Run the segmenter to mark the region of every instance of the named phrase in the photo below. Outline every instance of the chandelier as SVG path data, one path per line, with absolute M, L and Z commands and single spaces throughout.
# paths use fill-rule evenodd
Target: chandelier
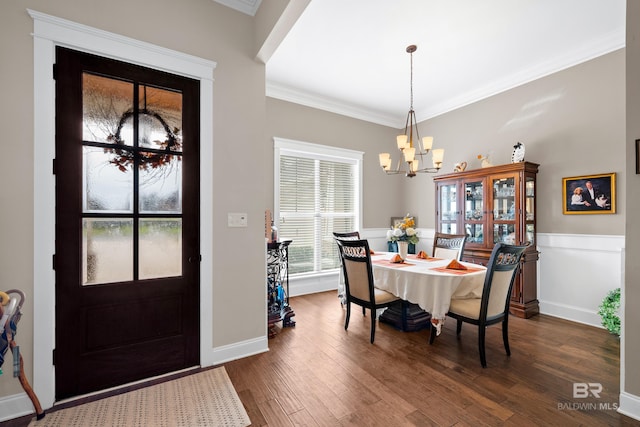
M 405 127 L 404 134 L 396 136 L 397 147 L 401 152 L 401 156 L 395 169 L 391 169 L 392 162 L 390 153 L 379 153 L 379 159 L 380 165 L 386 174 L 399 174 L 403 173 L 408 177 L 414 177 L 418 173 L 435 173 L 439 171 L 442 166 L 444 154 L 444 149 L 432 149 L 433 141 L 433 137 L 427 136 L 421 139 L 419 133 L 414 109 L 413 108 L 413 54 L 417 49 L 416 45 L 411 45 L 406 48 L 406 52 L 410 54 L 411 60 L 411 83 L 410 88 L 411 100 L 410 109 L 407 116 Z M 432 161 L 433 167 L 425 167 L 424 158 L 431 150 L 432 154 Z M 401 166 L 403 158 L 405 163 L 401 170 Z M 414 143 L 414 134 L 415 136 L 415 146 Z

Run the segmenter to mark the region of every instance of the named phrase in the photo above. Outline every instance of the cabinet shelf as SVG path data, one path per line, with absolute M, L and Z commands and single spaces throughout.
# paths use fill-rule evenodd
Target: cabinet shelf
M 436 188 L 436 231 L 456 234 L 464 231 L 468 236 L 462 260 L 486 265 L 495 244 L 501 242 L 520 245 L 531 242 L 526 251 L 511 295 L 511 313 L 519 317 L 528 318 L 540 312 L 537 297 L 537 262 L 539 255 L 536 249 L 536 178 L 539 165 L 531 162 L 522 162 L 441 175 L 434 177 Z

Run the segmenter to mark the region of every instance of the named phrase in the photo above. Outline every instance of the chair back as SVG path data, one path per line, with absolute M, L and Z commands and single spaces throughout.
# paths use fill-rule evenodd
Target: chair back
M 494 319 L 502 317 L 508 313 L 512 289 L 522 256 L 528 245 L 520 246 L 497 243 L 494 247 L 487 268 L 482 296 L 480 312 L 480 322 Z
M 343 233 L 333 232 L 334 237 L 335 239 L 346 240 L 360 240 L 360 235 L 358 231 L 355 231 L 351 232 L 347 232 Z
M 432 256 L 437 258 L 461 260 L 467 236 L 466 234 L 449 234 L 436 232 L 434 236 Z
M 374 292 L 374 284 L 369 244 L 367 240 L 346 240 L 336 239 L 341 257 L 346 291 L 348 296 L 366 302 L 375 303 Z

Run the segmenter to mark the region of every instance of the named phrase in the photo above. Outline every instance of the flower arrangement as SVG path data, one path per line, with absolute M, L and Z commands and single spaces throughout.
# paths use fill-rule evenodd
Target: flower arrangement
M 390 242 L 402 241 L 406 241 L 414 245 L 418 243 L 419 238 L 415 229 L 415 222 L 414 218 L 407 214 L 401 223 L 397 224 L 389 230 L 387 232 L 387 241 Z

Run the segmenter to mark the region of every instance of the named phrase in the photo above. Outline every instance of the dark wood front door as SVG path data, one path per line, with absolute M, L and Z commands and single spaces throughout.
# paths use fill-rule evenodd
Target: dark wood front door
M 56 155 L 54 169 L 56 180 L 56 249 L 55 258 L 56 288 L 56 340 L 55 353 L 56 399 L 66 398 L 198 365 L 199 355 L 199 81 L 59 47 L 56 52 Z

